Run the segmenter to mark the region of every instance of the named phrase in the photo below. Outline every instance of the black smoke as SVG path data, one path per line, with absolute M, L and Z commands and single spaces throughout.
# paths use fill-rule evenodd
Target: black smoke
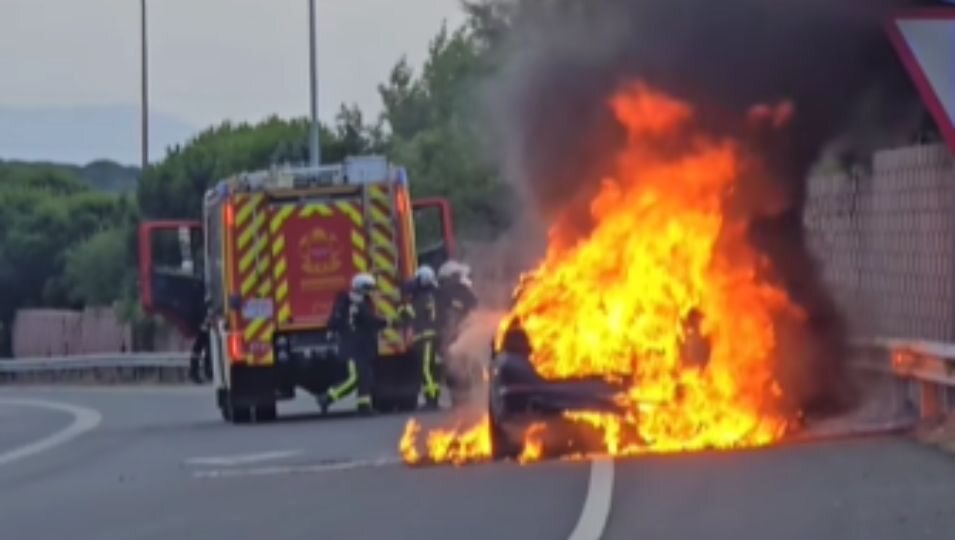
M 693 105 L 702 128 L 717 136 L 732 136 L 746 141 L 762 158 L 763 171 L 786 201 L 782 208 L 759 218 L 753 228 L 753 243 L 773 261 L 779 280 L 807 313 L 809 336 L 791 336 L 800 357 L 791 377 L 798 381 L 800 405 L 809 412 L 847 404 L 843 321 L 818 276 L 804 239 L 801 218 L 807 178 L 813 165 L 830 150 L 852 161 L 880 146 L 904 143 L 921 115 L 918 100 L 883 31 L 892 11 L 916 2 L 909 0 L 527 0 L 516 3 L 508 43 L 502 47 L 503 66 L 490 95 L 496 114 L 498 147 L 510 178 L 518 181 L 530 203 L 547 221 L 571 219 L 585 233 L 591 223 L 585 206 L 622 135 L 605 103 L 624 83 L 639 80 Z M 786 129 L 754 132 L 744 120 L 752 105 L 786 100 L 795 104 L 795 113 Z

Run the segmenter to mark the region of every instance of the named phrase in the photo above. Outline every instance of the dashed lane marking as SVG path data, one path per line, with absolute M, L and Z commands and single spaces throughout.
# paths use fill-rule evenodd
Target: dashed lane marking
M 220 466 L 227 467 L 245 465 L 269 461 L 291 458 L 302 454 L 302 450 L 279 450 L 263 452 L 224 456 L 194 457 L 186 459 L 185 462 L 190 465 L 201 466 Z
M 102 416 L 98 411 L 83 407 L 64 403 L 42 400 L 0 398 L 0 405 L 5 405 L 17 407 L 29 407 L 45 409 L 70 414 L 74 420 L 66 427 L 50 435 L 43 438 L 0 454 L 0 466 L 8 465 L 22 459 L 53 449 L 70 441 L 82 434 L 95 428 L 102 422 Z
M 609 517 L 612 501 L 614 473 L 614 467 L 613 460 L 608 457 L 595 459 L 591 464 L 587 495 L 576 526 L 570 535 L 568 540 L 600 540 Z
M 198 471 L 193 474 L 193 478 L 202 479 L 231 478 L 241 477 L 317 473 L 324 473 L 363 468 L 372 468 L 398 465 L 402 463 L 398 457 L 387 457 L 383 458 L 360 460 L 332 460 L 314 464 L 283 466 L 273 466 L 249 468 L 229 468 Z

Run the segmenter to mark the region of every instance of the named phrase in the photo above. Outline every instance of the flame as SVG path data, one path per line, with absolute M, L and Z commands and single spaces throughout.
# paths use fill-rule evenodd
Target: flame
M 488 460 L 492 453 L 489 426 L 489 419 L 486 414 L 477 424 L 465 427 L 460 424 L 451 429 L 435 429 L 428 432 L 425 438 L 426 454 L 428 461 L 436 463 L 451 463 L 457 465 Z M 399 443 L 399 453 L 406 464 L 418 464 L 423 462 L 424 458 L 417 448 L 422 426 L 413 418 L 408 420 Z
M 773 375 L 777 343 L 776 326 L 781 319 L 799 320 L 804 316 L 782 289 L 771 282 L 771 264 L 747 241 L 748 219 L 730 206 L 745 163 L 741 145 L 731 140 L 718 140 L 693 131 L 691 106 L 639 84 L 616 94 L 609 105 L 628 138 L 588 208 L 594 225 L 588 235 L 579 239 L 560 221 L 551 229 L 549 250 L 542 264 L 521 282 L 513 311 L 501 326 L 501 334 L 511 322 L 518 322 L 527 334 L 533 351 L 531 360 L 542 377 L 557 379 L 590 376 L 626 379 L 630 413 L 621 418 L 593 413 L 570 413 L 567 418 L 597 427 L 604 433 L 603 450 L 614 455 L 646 450 L 667 451 L 763 445 L 782 437 L 788 422 L 780 406 L 782 392 Z
M 539 460 L 543 452 L 543 436 L 546 429 L 546 425 L 542 423 L 534 423 L 525 430 L 522 452 L 518 458 L 518 462 L 523 464 Z
M 409 464 L 415 464 L 421 461 L 421 457 L 415 445 L 415 442 L 419 435 L 421 430 L 421 425 L 413 418 L 407 422 L 405 429 L 399 442 L 399 452 L 405 462 Z
M 531 361 L 541 376 L 551 379 L 599 376 L 626 389 L 617 397 L 625 412 L 619 415 L 590 411 L 569 411 L 564 419 L 599 431 L 599 452 L 613 455 L 766 445 L 781 438 L 795 416 L 783 407 L 784 393 L 774 376 L 779 324 L 803 321 L 805 315 L 773 280 L 773 266 L 748 240 L 750 219 L 735 202 L 741 179 L 754 159 L 737 140 L 713 138 L 694 128 L 691 106 L 638 83 L 614 95 L 608 105 L 627 136 L 619 151 L 608 155 L 609 172 L 590 201 L 591 229 L 582 237 L 567 214 L 551 227 L 547 255 L 537 268 L 520 280 L 512 310 L 499 327 L 497 342 L 500 347 L 505 331 L 516 323 L 526 332 L 532 350 Z M 486 419 L 472 431 L 433 431 L 426 437 L 429 458 L 456 463 L 491 453 Z M 522 463 L 540 458 L 542 427 L 526 432 Z M 768 117 L 779 128 L 794 114 L 790 103 L 773 109 L 757 109 L 751 116 Z M 414 424 L 409 423 L 405 436 L 415 440 Z M 415 455 L 402 453 L 407 462 Z

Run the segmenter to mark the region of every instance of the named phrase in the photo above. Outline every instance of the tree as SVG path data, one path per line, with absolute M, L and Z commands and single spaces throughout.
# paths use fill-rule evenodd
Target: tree
M 144 215 L 150 218 L 198 218 L 201 214 L 201 205 L 205 191 L 220 180 L 234 174 L 285 164 L 304 164 L 308 158 L 309 121 L 303 118 L 288 120 L 273 117 L 257 124 L 234 124 L 227 122 L 204 131 L 181 147 L 174 147 L 161 163 L 147 170 L 139 186 L 138 201 Z M 342 105 L 332 130 L 321 125 L 322 158 L 324 162 L 337 162 L 350 155 L 366 153 L 382 146 L 380 129 L 366 125 L 357 107 Z
M 129 204 L 116 196 L 92 191 L 79 179 L 59 167 L 0 166 L 0 291 L 0 324 L 9 335 L 16 309 L 27 306 L 79 307 L 84 304 L 70 288 L 71 283 L 63 277 L 67 256 L 73 247 L 101 231 L 119 227 L 128 222 L 132 211 Z M 115 272 L 125 272 L 129 265 L 126 257 L 111 259 Z M 5 349 L 0 354 L 9 354 L 10 339 L 8 335 L 0 339 Z
M 65 262 L 64 279 L 68 288 L 68 296 L 72 301 L 86 305 L 113 305 L 123 294 L 123 285 L 130 276 L 126 269 L 127 248 L 125 228 L 114 227 L 101 230 L 74 246 L 67 254 Z
M 414 196 L 441 196 L 449 198 L 456 213 L 456 221 L 462 234 L 473 237 L 492 237 L 506 229 L 510 222 L 512 197 L 509 189 L 500 179 L 496 168 L 487 160 L 479 134 L 481 103 L 477 93 L 478 83 L 489 74 L 491 68 L 480 40 L 473 31 L 463 28 L 450 32 L 444 26 L 431 42 L 428 57 L 420 75 L 416 76 L 405 60 L 401 59 L 394 67 L 387 83 L 378 87 L 384 106 L 383 118 L 390 129 L 389 152 L 392 159 L 408 168 Z

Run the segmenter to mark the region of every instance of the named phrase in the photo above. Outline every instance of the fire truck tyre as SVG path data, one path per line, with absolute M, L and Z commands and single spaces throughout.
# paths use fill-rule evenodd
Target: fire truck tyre
M 515 442 L 508 434 L 501 424 L 499 419 L 490 413 L 490 437 L 493 459 L 515 459 L 520 456 L 522 450 L 521 445 Z
M 231 410 L 232 422 L 238 424 L 242 424 L 251 422 L 252 418 L 252 413 L 253 411 L 251 407 L 233 406 L 232 405 Z
M 276 404 L 272 403 L 273 404 L 259 405 L 254 409 L 256 422 L 270 422 L 276 420 L 277 416 L 277 409 Z
M 373 407 L 376 411 L 384 413 L 393 412 L 396 410 L 396 400 L 391 398 L 387 398 L 382 396 L 377 396 L 373 395 L 372 399 Z
M 413 394 L 415 395 L 405 396 L 398 400 L 397 407 L 398 412 L 410 412 L 416 410 L 418 406 L 418 394 Z

